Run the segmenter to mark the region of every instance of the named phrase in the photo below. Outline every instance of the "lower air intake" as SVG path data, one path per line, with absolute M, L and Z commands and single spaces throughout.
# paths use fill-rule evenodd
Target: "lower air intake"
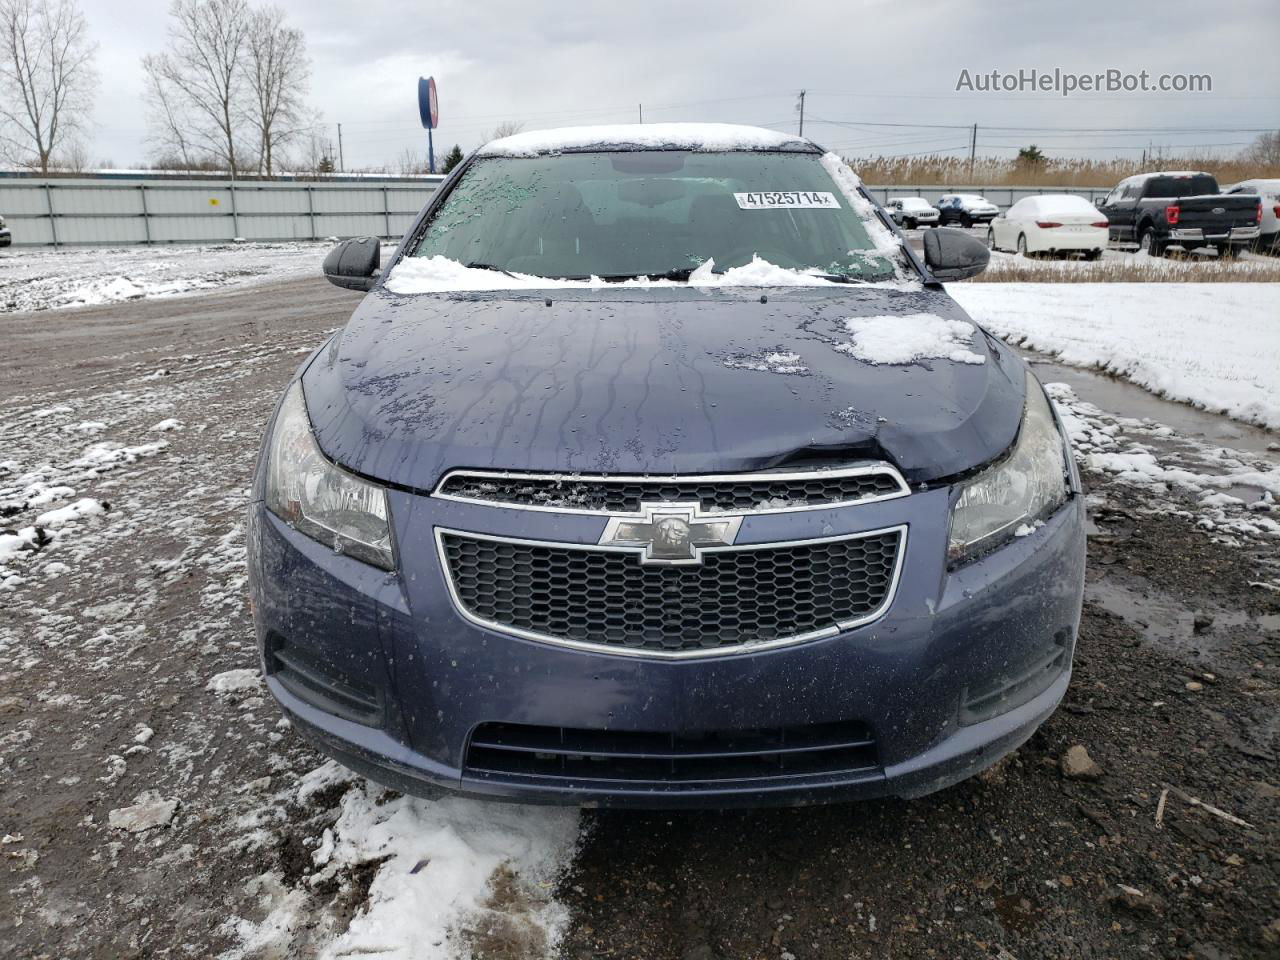
M 588 784 L 705 784 L 744 780 L 780 780 L 825 775 L 878 777 L 880 769 L 875 742 L 868 727 L 854 721 L 756 730 L 665 733 L 598 730 L 501 723 L 482 724 L 472 736 L 466 755 L 466 774 L 476 778 L 507 780 L 530 778 Z

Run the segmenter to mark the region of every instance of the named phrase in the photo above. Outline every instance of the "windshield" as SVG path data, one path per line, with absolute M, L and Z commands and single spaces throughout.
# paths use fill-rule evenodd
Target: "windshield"
M 633 151 L 575 153 L 530 157 L 481 158 L 472 163 L 427 226 L 413 255 L 420 257 L 442 256 L 463 264 L 551 278 L 624 278 L 640 276 L 682 278 L 708 259 L 714 259 L 714 273 L 751 263 L 754 255 L 784 268 L 811 270 L 843 280 L 876 280 L 894 277 L 902 263 L 900 250 L 877 249 L 864 222 L 814 153 Z
M 930 205 L 926 200 L 915 198 L 909 198 L 902 201 L 903 209 L 918 210 L 925 210 L 930 209 Z

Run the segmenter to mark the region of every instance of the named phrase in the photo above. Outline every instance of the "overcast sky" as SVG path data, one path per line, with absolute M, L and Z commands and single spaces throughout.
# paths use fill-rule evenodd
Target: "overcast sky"
M 1127 156 L 1147 144 L 1215 144 L 1224 153 L 1255 136 L 1248 128 L 1280 128 L 1280 4 L 1275 0 L 1032 3 L 961 0 L 848 0 L 844 2 L 661 0 L 621 3 L 359 0 L 279 0 L 291 23 L 305 31 L 314 68 L 310 97 L 332 137 L 341 121 L 347 168 L 393 163 L 406 147 L 425 153 L 425 135 L 417 121 L 416 81 L 419 74 L 437 77 L 442 122 L 436 136 L 437 156 L 455 142 L 470 150 L 500 120 L 524 121 L 526 129 L 635 120 L 642 102 L 645 120 L 707 120 L 745 122 L 794 131 L 796 91 L 807 88 L 806 135 L 849 154 L 968 150 L 966 130 L 856 124 L 978 125 L 979 153 L 997 152 L 1035 141 L 1049 155 Z M 89 157 L 124 167 L 148 158 L 139 58 L 165 46 L 168 4 L 159 0 L 81 0 L 98 51 L 99 91 Z M 979 94 L 954 92 L 960 73 L 1056 68 L 1079 73 L 1116 69 L 1211 74 L 1213 93 L 1144 95 Z M 1121 128 L 1115 133 L 1000 128 Z

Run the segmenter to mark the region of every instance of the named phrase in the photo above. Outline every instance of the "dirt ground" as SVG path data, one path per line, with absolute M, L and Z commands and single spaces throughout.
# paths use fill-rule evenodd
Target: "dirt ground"
M 341 785 L 296 802 L 288 789 L 322 761 L 282 726 L 272 704 L 242 672 L 256 663 L 243 582 L 243 503 L 262 424 L 289 373 L 359 299 L 315 279 L 190 298 L 0 318 L 0 467 L 12 460 L 110 505 L 106 514 L 72 528 L 48 564 L 0 597 L 0 956 L 20 958 L 311 957 L 363 909 L 375 864 L 303 891 L 326 906 L 283 947 L 256 946 L 243 925 L 302 888 L 310 841 L 335 819 Z M 811 958 L 1259 958 L 1280 956 L 1280 594 L 1253 585 L 1277 573 L 1275 539 L 1217 543 L 1188 516 L 1157 510 L 1137 488 L 1093 475 L 1088 596 L 1072 686 L 1062 707 L 1024 748 L 982 777 L 925 799 L 761 812 L 658 814 L 586 812 L 579 854 L 553 891 L 570 911 L 564 957 L 807 960 Z M 513 958 L 539 955 L 536 937 L 471 934 L 474 957 Z M 1098 767 L 1082 777 L 1064 775 L 1062 756 L 1081 744 Z M 164 819 L 160 829 L 130 830 L 127 809 Z M 106 436 L 117 445 L 90 463 L 75 452 Z M 29 524 L 35 505 L 20 508 L 0 526 Z M 495 873 L 492 900 L 504 900 L 510 883 Z

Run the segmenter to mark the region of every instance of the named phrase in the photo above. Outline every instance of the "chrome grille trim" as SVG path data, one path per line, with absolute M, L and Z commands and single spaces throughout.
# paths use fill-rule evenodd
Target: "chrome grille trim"
M 875 609 L 856 618 L 839 621 L 829 627 L 765 641 L 728 645 L 722 647 L 675 650 L 638 649 L 603 643 L 587 642 L 530 631 L 485 619 L 468 609 L 459 595 L 447 554 L 445 537 L 450 536 L 510 544 L 593 552 L 634 553 L 631 548 L 591 544 L 506 537 L 438 526 L 434 528 L 438 562 L 454 608 L 466 621 L 497 633 L 593 653 L 636 658 L 667 659 L 691 659 L 720 657 L 775 649 L 833 636 L 854 628 L 867 625 L 883 617 L 895 600 L 908 547 L 908 524 L 900 524 L 854 533 L 815 538 L 703 548 L 706 553 L 764 550 L 804 546 L 896 534 L 898 538 L 893 571 L 883 599 Z
M 570 484 L 596 484 L 602 487 L 633 485 L 747 485 L 755 483 L 779 483 L 830 480 L 852 477 L 877 476 L 891 480 L 896 489 L 883 494 L 811 504 L 777 507 L 737 507 L 730 509 L 703 509 L 704 515 L 761 515 L 830 509 L 883 501 L 908 496 L 911 490 L 899 471 L 890 463 L 874 463 L 857 466 L 825 469 L 716 474 L 598 474 L 503 471 L 462 468 L 450 469 L 438 482 L 431 495 L 437 499 L 509 509 L 584 515 L 640 515 L 635 511 L 617 510 L 604 507 L 551 506 L 446 492 L 448 485 L 462 477 L 481 483 L 488 481 L 548 481 Z M 655 494 L 654 501 L 672 500 Z M 688 495 L 676 499 L 689 500 Z

